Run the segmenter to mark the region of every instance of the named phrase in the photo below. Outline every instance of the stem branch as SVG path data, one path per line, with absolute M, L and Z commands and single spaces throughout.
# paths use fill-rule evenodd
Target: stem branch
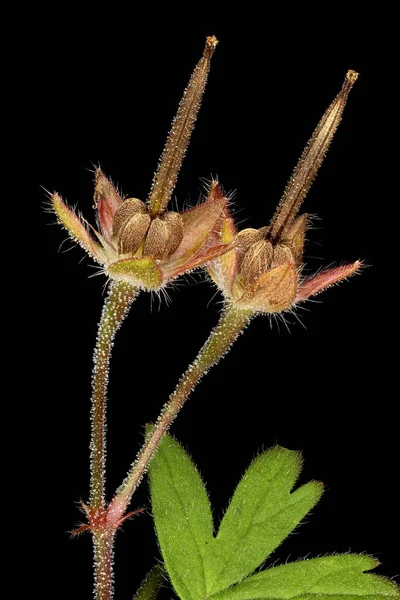
M 138 290 L 128 283 L 112 281 L 103 309 L 99 325 L 94 355 L 94 364 L 92 376 L 91 439 L 90 449 L 91 455 L 90 506 L 94 509 L 104 508 L 106 443 L 105 435 L 106 427 L 106 397 L 108 381 L 109 366 L 114 337 L 120 326 L 137 294 Z
M 105 496 L 106 422 L 106 407 L 109 366 L 113 343 L 116 334 L 131 305 L 138 294 L 138 290 L 128 283 L 113 281 L 110 286 L 108 294 L 104 304 L 99 326 L 94 354 L 94 364 L 92 376 L 91 438 L 90 448 L 91 452 L 90 464 L 91 468 L 90 491 L 90 512 L 93 519 L 100 518 L 104 514 Z M 114 558 L 113 547 L 115 532 L 112 528 L 104 527 L 103 531 L 93 529 L 94 569 L 94 591 L 96 600 L 111 600 L 113 596 L 113 562 Z
M 213 366 L 227 353 L 231 346 L 250 320 L 252 312 L 229 307 L 223 313 L 217 326 L 212 332 L 195 360 L 183 375 L 170 399 L 164 406 L 161 413 L 156 422 L 155 426 L 139 452 L 127 476 L 117 491 L 109 506 L 109 515 L 116 520 L 120 519 L 125 512 L 133 494 L 141 480 L 164 435 L 167 431 L 188 397 L 196 385 L 207 372 Z
M 113 597 L 113 565 L 114 555 L 113 548 L 115 533 L 115 531 L 106 531 L 101 533 L 97 532 L 93 533 L 94 568 L 95 588 L 95 600 L 111 600 Z

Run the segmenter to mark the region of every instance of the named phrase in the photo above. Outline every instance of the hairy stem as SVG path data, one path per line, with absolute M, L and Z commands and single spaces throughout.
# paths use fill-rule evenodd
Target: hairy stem
M 106 531 L 101 533 L 97 532 L 93 533 L 94 568 L 95 582 L 95 600 L 112 600 L 113 596 L 113 566 L 114 554 L 113 550 L 115 531 Z
M 117 491 L 108 509 L 109 515 L 113 521 L 118 521 L 126 511 L 132 496 L 142 478 L 164 435 L 167 431 L 188 397 L 202 377 L 227 353 L 233 343 L 246 326 L 254 313 L 229 306 L 223 313 L 218 324 L 213 331 L 196 358 L 182 377 L 170 399 L 164 406 L 161 413 L 156 422 L 155 426 L 139 452 L 127 476 Z
M 112 281 L 103 309 L 97 335 L 96 345 L 94 353 L 94 364 L 92 378 L 91 438 L 90 450 L 91 456 L 90 505 L 93 510 L 104 508 L 106 443 L 105 435 L 106 425 L 106 398 L 110 358 L 115 335 L 139 291 L 128 283 Z

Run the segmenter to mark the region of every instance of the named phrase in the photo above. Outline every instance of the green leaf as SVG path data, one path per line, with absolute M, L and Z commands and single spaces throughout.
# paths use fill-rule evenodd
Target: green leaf
M 163 570 L 160 565 L 155 565 L 148 573 L 145 578 L 142 582 L 139 589 L 135 595 L 133 600 L 155 600 L 164 580 Z
M 204 561 L 208 546 L 213 542 L 213 526 L 210 506 L 206 491 L 199 474 L 190 458 L 183 449 L 172 437 L 167 435 L 163 439 L 157 452 L 150 465 L 149 471 L 153 514 L 158 538 L 166 568 L 175 590 L 182 600 L 204 600 L 207 594 Z
M 348 554 L 332 556 L 291 563 L 263 571 L 246 579 L 232 588 L 212 596 L 212 600 L 371 600 L 400 599 L 400 590 L 395 584 L 379 576 L 369 573 L 363 573 L 376 567 L 378 562 L 369 556 Z
M 301 561 L 262 571 L 247 578 L 283 540 L 317 502 L 322 492 L 321 484 L 312 481 L 291 493 L 301 468 L 301 454 L 278 447 L 268 450 L 255 459 L 240 482 L 223 519 L 217 537 L 213 538 L 211 510 L 205 488 L 191 459 L 176 441 L 166 435 L 149 468 L 154 519 L 161 549 L 169 575 L 176 592 L 182 600 L 278 600 L 369 600 L 400 599 L 399 587 L 380 576 L 365 572 L 373 569 L 378 563 L 369 556 L 348 554 Z
M 277 446 L 263 453 L 254 460 L 240 482 L 220 526 L 219 532 L 211 550 L 207 555 L 206 568 L 208 575 L 208 594 L 214 594 L 227 588 L 255 570 L 288 535 L 318 501 L 322 493 L 322 483 L 311 482 L 290 493 L 301 471 L 301 454 Z

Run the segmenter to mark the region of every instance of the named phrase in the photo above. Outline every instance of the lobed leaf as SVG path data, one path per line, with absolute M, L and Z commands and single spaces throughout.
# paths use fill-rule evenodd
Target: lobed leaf
M 135 595 L 133 600 L 155 600 L 164 580 L 163 568 L 159 565 L 155 565 L 147 574 L 140 586 L 140 587 Z
M 150 465 L 149 471 L 153 514 L 158 538 L 167 571 L 176 592 L 182 600 L 204 600 L 207 594 L 204 561 L 208 548 L 213 539 L 213 525 L 210 505 L 204 485 L 195 466 L 185 451 L 172 437 L 167 435 L 163 439 L 157 452 Z
M 213 600 L 355 600 L 380 600 L 400 598 L 399 588 L 391 582 L 379 576 L 365 572 L 377 567 L 378 562 L 369 556 L 348 554 L 331 556 L 292 563 L 269 569 L 256 574 L 239 583 L 234 587 L 212 596 Z
M 227 588 L 253 572 L 282 542 L 319 500 L 322 493 L 322 485 L 318 482 L 311 482 L 290 493 L 301 471 L 301 454 L 277 446 L 263 453 L 254 460 L 238 485 L 231 502 L 222 521 L 211 552 L 207 556 L 206 568 L 209 575 L 208 593 L 214 594 Z

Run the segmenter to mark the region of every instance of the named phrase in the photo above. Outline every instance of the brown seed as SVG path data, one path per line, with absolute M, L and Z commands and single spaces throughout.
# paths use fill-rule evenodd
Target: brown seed
M 149 215 L 137 212 L 129 219 L 127 223 L 120 228 L 118 235 L 118 249 L 121 254 L 126 254 L 128 253 L 133 254 L 137 251 L 143 240 L 149 227 L 151 219 Z
M 271 267 L 272 268 L 282 265 L 286 263 L 291 263 L 295 262 L 294 256 L 292 251 L 289 246 L 283 244 L 279 244 L 273 248 L 273 257 Z
M 259 230 L 254 228 L 246 228 L 238 233 L 235 238 L 236 247 L 239 252 L 243 254 L 256 242 L 262 239 L 259 233 Z
M 169 228 L 169 243 L 167 251 L 168 256 L 172 254 L 177 250 L 181 243 L 183 238 L 183 222 L 182 218 L 180 214 L 175 212 L 167 212 L 162 215 L 161 219 L 168 224 Z
M 138 213 L 145 214 L 147 210 L 146 204 L 140 200 L 136 198 L 128 198 L 122 203 L 116 211 L 114 215 L 113 224 L 113 235 L 119 236 L 118 235 L 121 229 L 132 217 Z
M 267 232 L 267 226 L 259 229 L 247 228 L 241 231 L 236 235 L 235 240 L 235 245 L 238 252 L 243 257 L 244 255 L 254 243 L 263 239 L 264 239 Z
M 254 243 L 247 251 L 244 256 L 240 268 L 240 273 L 245 284 L 250 284 L 256 280 L 260 275 L 267 271 L 270 267 L 273 255 L 273 248 L 271 243 L 266 240 L 259 240 Z
M 157 259 L 162 259 L 166 254 L 169 246 L 170 234 L 170 228 L 168 223 L 158 216 L 157 218 L 153 219 L 149 228 L 144 248 L 144 256 L 151 256 Z

